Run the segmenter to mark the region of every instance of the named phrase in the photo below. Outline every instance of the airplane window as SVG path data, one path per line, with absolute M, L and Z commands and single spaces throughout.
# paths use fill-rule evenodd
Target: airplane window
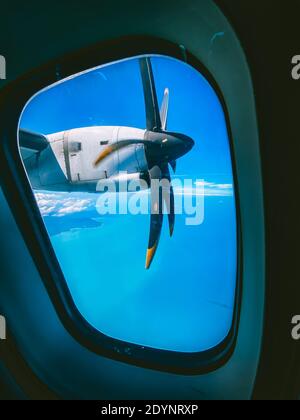
M 231 329 L 234 313 L 237 282 L 237 218 L 230 142 L 224 111 L 218 95 L 206 78 L 196 69 L 181 61 L 167 56 L 151 55 L 136 57 L 104 65 L 65 79 L 36 94 L 27 104 L 20 118 L 19 131 L 20 153 L 43 220 L 75 305 L 88 322 L 107 337 L 156 349 L 188 353 L 202 352 L 213 348 L 224 341 Z

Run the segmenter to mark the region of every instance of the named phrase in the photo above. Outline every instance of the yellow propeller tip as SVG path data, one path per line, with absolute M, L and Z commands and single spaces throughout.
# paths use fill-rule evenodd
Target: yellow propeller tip
M 146 260 L 145 268 L 148 270 L 150 267 L 154 257 L 157 247 L 158 244 L 156 242 L 155 245 L 151 248 L 149 248 L 147 249 Z

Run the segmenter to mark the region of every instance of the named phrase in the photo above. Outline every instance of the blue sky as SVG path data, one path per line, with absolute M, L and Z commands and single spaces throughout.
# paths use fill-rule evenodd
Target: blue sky
M 102 125 L 120 125 L 145 128 L 145 114 L 142 84 L 139 72 L 138 60 L 126 60 L 113 65 L 106 66 L 84 74 L 57 85 L 36 96 L 30 103 L 24 111 L 21 122 L 22 128 L 46 134 L 74 128 Z M 222 107 L 216 94 L 208 82 L 194 69 L 174 59 L 162 57 L 153 57 L 152 62 L 159 104 L 161 102 L 165 88 L 169 87 L 170 95 L 168 126 L 170 131 L 182 132 L 195 140 L 196 144 L 192 154 L 181 159 L 178 163 L 178 175 L 190 175 L 206 179 L 211 183 L 232 183 L 232 173 L 227 131 Z
M 206 350 L 215 346 L 225 338 L 231 326 L 236 282 L 236 220 L 231 158 L 226 124 L 223 111 L 217 95 L 204 77 L 194 69 L 179 61 L 165 57 L 154 56 L 152 62 L 159 103 L 166 87 L 170 92 L 168 130 L 186 134 L 195 140 L 195 146 L 191 152 L 178 161 L 176 177 L 205 180 L 205 220 L 201 226 L 186 227 L 183 216 L 177 216 L 173 239 L 169 237 L 167 224 L 164 225 L 158 250 L 150 270 L 144 270 L 145 251 L 147 247 L 149 228 L 149 218 L 144 216 L 119 216 L 111 218 L 99 218 L 95 208 L 97 194 L 37 192 L 36 196 L 56 253 L 75 303 L 80 311 L 92 325 L 107 335 L 126 341 L 163 349 L 192 352 Z M 120 125 L 145 128 L 145 112 L 142 85 L 137 58 L 101 67 L 58 84 L 36 95 L 24 110 L 20 124 L 22 128 L 45 134 L 81 127 L 103 125 Z

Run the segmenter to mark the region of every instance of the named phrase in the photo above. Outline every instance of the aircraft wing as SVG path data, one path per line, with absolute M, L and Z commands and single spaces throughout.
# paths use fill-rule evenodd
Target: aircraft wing
M 27 149 L 32 152 L 40 152 L 47 148 L 49 144 L 48 140 L 47 140 L 46 136 L 43 135 L 38 133 L 31 132 L 26 130 L 20 129 L 19 132 L 19 146 L 23 149 Z

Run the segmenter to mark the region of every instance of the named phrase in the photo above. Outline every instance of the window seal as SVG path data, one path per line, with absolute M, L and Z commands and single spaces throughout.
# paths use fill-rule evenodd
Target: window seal
M 0 94 L 0 145 L 1 185 L 9 205 L 54 307 L 64 327 L 79 343 L 98 355 L 144 368 L 185 375 L 199 375 L 218 369 L 228 361 L 233 353 L 236 345 L 240 314 L 242 287 L 242 269 L 243 259 L 240 214 L 239 193 L 233 140 L 229 122 L 229 114 L 221 90 L 213 77 L 200 61 L 187 51 L 183 47 L 165 40 L 146 36 L 131 36 L 100 43 L 53 61 L 37 69 L 6 86 Z M 20 116 L 28 100 L 39 91 L 60 80 L 103 64 L 144 54 L 160 54 L 178 59 L 190 65 L 200 72 L 212 86 L 220 101 L 224 112 L 229 139 L 234 182 L 237 229 L 237 272 L 235 305 L 232 326 L 225 340 L 213 349 L 196 353 L 186 353 L 155 349 L 126 342 L 106 336 L 90 325 L 77 309 L 73 300 L 44 224 L 21 158 L 16 134 Z

